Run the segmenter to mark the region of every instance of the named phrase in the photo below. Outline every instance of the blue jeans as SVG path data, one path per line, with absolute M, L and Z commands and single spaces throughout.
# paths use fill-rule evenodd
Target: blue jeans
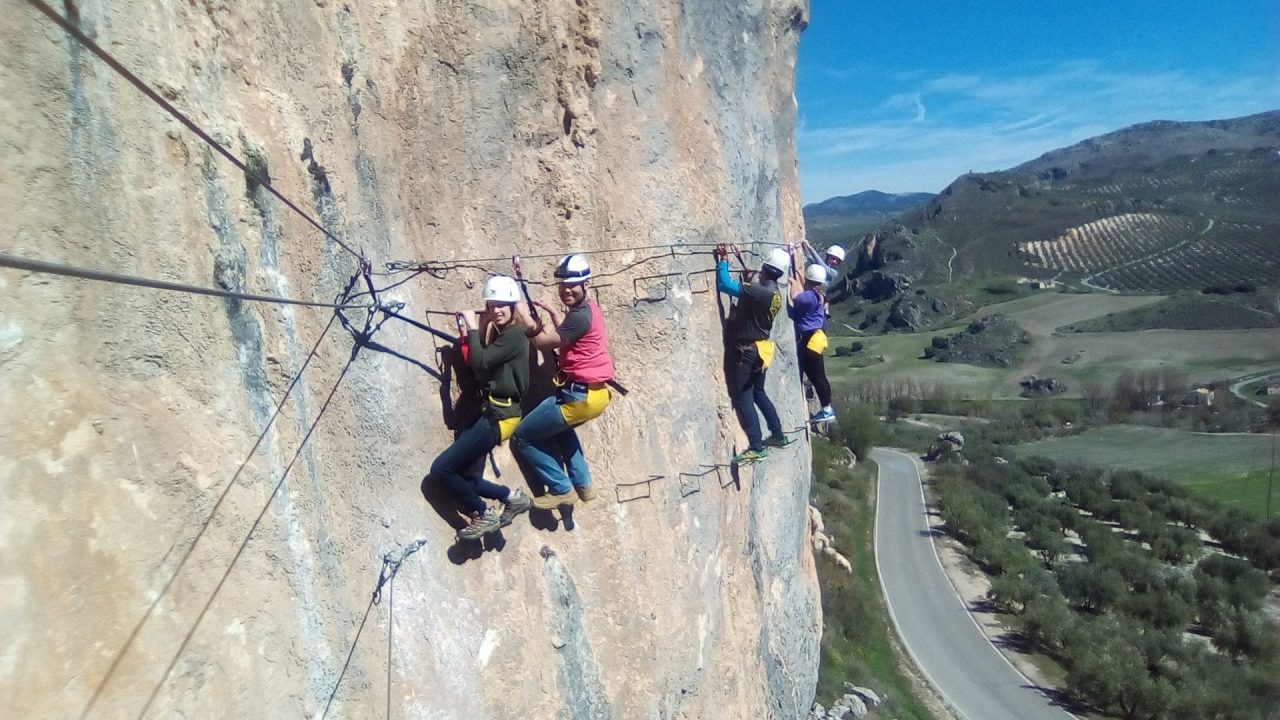
M 522 457 L 552 494 L 563 495 L 575 488 L 584 488 L 590 484 L 591 476 L 576 432 L 564 419 L 559 404 L 585 400 L 586 394 L 561 388 L 555 396 L 547 398 L 531 411 L 524 415 L 512 436 L 512 451 Z
M 454 442 L 440 454 L 432 464 L 429 476 L 449 489 L 468 513 L 483 513 L 487 508 L 482 498 L 506 501 L 509 496 L 509 488 L 486 480 L 480 475 L 467 475 L 470 469 L 498 444 L 498 430 L 494 422 L 483 414 L 470 428 L 458 434 Z
M 754 345 L 745 344 L 734 347 L 732 351 L 733 370 L 730 379 L 730 394 L 732 405 L 747 436 L 750 449 L 761 451 L 763 439 L 756 407 L 763 416 L 772 435 L 782 436 L 781 422 L 773 404 L 765 392 L 765 371 L 760 357 Z

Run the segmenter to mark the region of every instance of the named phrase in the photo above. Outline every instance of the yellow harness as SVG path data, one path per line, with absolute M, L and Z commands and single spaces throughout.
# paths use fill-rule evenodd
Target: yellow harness
M 817 354 L 823 354 L 827 348 L 829 343 L 828 338 L 823 329 L 815 330 L 806 344 L 806 349 Z
M 516 416 L 499 420 L 496 422 L 500 435 L 499 443 L 505 442 L 513 433 L 521 418 L 520 416 Z M 493 406 L 505 408 L 513 405 L 516 400 L 509 398 L 501 398 L 491 394 L 487 396 L 488 403 Z
M 762 363 L 762 369 L 768 369 L 774 357 L 776 349 L 776 344 L 769 339 L 755 341 L 754 344 Z

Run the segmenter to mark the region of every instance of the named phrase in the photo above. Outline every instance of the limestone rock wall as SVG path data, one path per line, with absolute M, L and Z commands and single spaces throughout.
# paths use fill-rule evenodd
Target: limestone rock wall
M 632 392 L 581 432 L 602 498 L 564 517 L 535 512 L 486 545 L 455 544 L 449 503 L 419 489 L 430 462 L 450 439 L 443 402 L 458 390 L 437 380 L 444 342 L 394 319 L 381 325 L 364 348 L 324 309 L 229 301 L 0 269 L 0 680 L 0 717 L 792 718 L 806 713 L 816 685 L 820 607 L 807 537 L 808 453 L 803 443 L 743 472 L 682 479 L 678 473 L 725 460 L 742 444 L 722 383 L 720 309 L 708 288 L 710 256 L 639 250 L 592 255 L 604 310 L 621 379 Z M 724 240 L 781 242 L 802 238 L 794 149 L 793 62 L 808 8 L 795 0 L 294 1 L 262 3 L 97 1 L 58 3 L 98 42 L 380 270 L 386 261 L 471 259 Z M 26 3 L 13 0 L 0 15 L 0 202 L 5 218 L 1 252 L 169 280 L 326 302 L 342 292 L 358 262 L 166 115 Z M 472 260 L 446 272 L 419 275 L 391 291 L 413 317 L 450 330 L 444 311 L 476 306 L 485 274 L 510 271 L 509 262 Z M 804 422 L 788 322 L 779 318 L 780 357 L 768 384 L 789 427 Z M 419 538 L 426 541 L 373 600 L 380 574 Z M 525 484 L 506 447 L 493 455 L 503 483 Z M 525 273 L 546 282 L 553 260 L 529 258 Z M 380 287 L 408 276 L 375 276 Z

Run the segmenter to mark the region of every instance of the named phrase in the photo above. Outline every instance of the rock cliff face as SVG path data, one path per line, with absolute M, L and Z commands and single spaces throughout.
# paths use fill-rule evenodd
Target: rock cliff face
M 725 468 L 698 478 L 679 475 L 728 458 L 743 443 L 728 403 L 720 360 L 720 308 L 707 286 L 710 257 L 660 249 L 593 254 L 598 289 L 621 379 L 632 391 L 581 432 L 602 496 L 565 517 L 535 511 L 488 544 L 455 544 L 452 507 L 419 486 L 432 459 L 450 440 L 445 407 L 458 389 L 440 381 L 443 341 L 397 320 L 384 321 L 361 346 L 328 310 L 216 299 L 0 269 L 0 626 L 0 717 L 796 718 L 808 711 L 816 682 L 820 612 L 807 534 L 808 452 L 803 442 L 733 476 Z M 67 2 L 59 10 L 380 271 L 388 261 L 440 261 L 433 274 L 376 276 L 415 318 L 450 330 L 444 311 L 477 306 L 482 279 L 511 265 L 483 258 L 684 243 L 799 240 L 802 234 L 794 154 L 793 61 L 808 9 L 797 1 L 315 2 Z M 3 252 L 166 280 L 327 302 L 343 292 L 358 262 L 163 112 L 28 4 L 14 2 L 0 18 L 0 203 L 6 217 Z M 788 427 L 804 422 L 789 328 L 779 319 L 780 355 L 768 383 Z M 525 485 L 505 446 L 493 455 L 503 483 Z M 528 258 L 526 274 L 549 281 L 552 259 Z M 356 330 L 365 328 L 364 311 L 346 312 Z

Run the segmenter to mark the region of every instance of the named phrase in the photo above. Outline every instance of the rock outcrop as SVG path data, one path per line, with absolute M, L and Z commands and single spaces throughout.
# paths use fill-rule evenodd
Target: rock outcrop
M 388 261 L 433 261 L 420 272 L 372 276 L 405 304 L 403 314 L 449 332 L 449 312 L 476 306 L 485 275 L 511 269 L 501 258 L 521 252 L 530 278 L 547 284 L 556 254 L 590 250 L 621 381 L 632 391 L 580 432 L 602 496 L 568 514 L 532 513 L 486 544 L 454 544 L 454 507 L 418 486 L 432 459 L 449 441 L 447 342 L 400 321 L 349 309 L 344 327 L 329 310 L 202 297 L 0 269 L 0 505 L 0 610 L 7 641 L 0 663 L 0 717 L 257 717 L 800 718 L 810 709 L 816 684 L 821 617 L 806 514 L 810 465 L 804 444 L 749 467 L 698 474 L 743 446 L 724 388 L 718 303 L 705 280 L 711 259 L 667 244 L 801 240 L 794 148 L 793 67 L 804 2 L 684 3 L 667 0 L 435 3 L 156 3 L 90 0 L 56 7 L 251 168 L 237 169 L 24 2 L 0 16 L 4 94 L 0 98 L 0 205 L 6 211 L 5 253 L 197 285 L 326 302 L 364 290 L 357 259 L 271 195 L 263 179 L 383 272 Z M 779 320 L 779 354 L 768 385 L 789 427 L 805 423 L 787 322 Z M 525 482 L 505 447 L 486 470 L 513 486 Z
M 924 356 L 943 362 L 955 362 L 987 367 L 1011 367 L 1025 352 L 1026 348 L 1031 342 L 1031 336 L 1012 319 L 1002 314 L 992 314 L 970 323 L 966 330 L 949 336 L 936 336 L 931 339 L 931 344 L 924 349 Z
M 959 459 L 965 443 L 963 435 L 956 431 L 945 431 L 939 434 L 923 457 L 923 459 L 930 462 L 942 460 Z
M 846 573 L 852 574 L 852 567 L 850 562 L 836 547 L 831 537 L 825 533 L 825 524 L 820 511 L 811 504 L 808 509 L 810 526 L 810 533 L 812 549 L 815 554 L 825 556 Z

